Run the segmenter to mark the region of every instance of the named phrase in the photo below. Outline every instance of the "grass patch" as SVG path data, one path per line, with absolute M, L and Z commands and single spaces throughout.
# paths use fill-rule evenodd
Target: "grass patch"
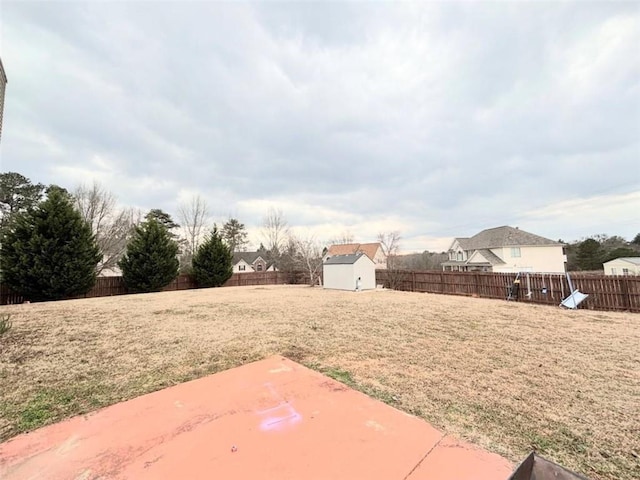
M 640 478 L 640 417 L 638 409 L 640 322 L 637 314 L 576 311 L 482 299 L 388 291 L 349 293 L 302 287 L 272 286 L 261 288 L 204 289 L 0 307 L 4 315 L 10 314 L 14 326 L 0 341 L 0 442 L 24 431 L 163 388 L 276 354 L 304 364 L 348 386 L 426 420 L 438 428 L 519 462 L 532 449 L 594 480 L 628 480 Z

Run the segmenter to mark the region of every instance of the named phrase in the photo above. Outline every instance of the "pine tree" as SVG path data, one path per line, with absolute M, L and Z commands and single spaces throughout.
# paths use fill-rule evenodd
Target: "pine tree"
M 244 251 L 248 241 L 248 234 L 245 225 L 234 218 L 230 218 L 223 226 L 221 234 L 222 237 L 230 248 L 232 253 Z
M 218 287 L 223 285 L 231 276 L 233 271 L 232 262 L 233 254 L 228 246 L 226 245 L 215 225 L 213 231 L 205 241 L 198 249 L 192 261 L 192 273 L 199 287 Z
M 592 271 L 601 270 L 605 252 L 600 243 L 596 240 L 592 238 L 588 238 L 580 243 L 577 248 L 577 253 L 576 258 L 579 269 L 585 271 Z
M 151 218 L 135 228 L 134 234 L 127 246 L 126 253 L 118 264 L 122 271 L 124 283 L 130 292 L 146 292 L 159 291 L 177 277 L 179 264 L 177 257 L 178 251 L 178 245 L 171 237 L 168 229 L 155 219 Z
M 15 292 L 32 301 L 55 300 L 84 294 L 94 286 L 96 279 L 96 266 L 102 257 L 90 227 L 74 208 L 70 198 L 61 189 L 51 189 L 46 199 L 31 210 L 18 214 L 10 229 L 4 232 L 1 244 L 0 263 L 3 279 Z

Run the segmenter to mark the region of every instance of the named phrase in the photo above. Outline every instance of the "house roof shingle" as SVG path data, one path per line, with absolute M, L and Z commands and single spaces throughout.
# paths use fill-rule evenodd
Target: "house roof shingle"
M 233 264 L 237 264 L 240 260 L 244 260 L 247 264 L 252 264 L 256 261 L 258 257 L 262 257 L 266 263 L 266 260 L 261 252 L 234 252 L 233 257 Z
M 350 244 L 343 244 L 331 245 L 326 254 L 330 256 L 355 254 L 361 252 L 365 254 L 372 260 L 373 260 L 377 252 L 380 247 L 380 243 L 366 243 L 362 244 L 358 243 L 354 243 Z
M 492 265 L 501 265 L 506 263 L 491 251 L 492 250 L 486 249 L 482 249 L 478 252 Z
M 469 238 L 455 238 L 464 250 L 480 250 L 494 248 L 514 246 L 544 246 L 563 245 L 553 240 L 518 229 L 508 226 L 503 226 L 484 230 Z

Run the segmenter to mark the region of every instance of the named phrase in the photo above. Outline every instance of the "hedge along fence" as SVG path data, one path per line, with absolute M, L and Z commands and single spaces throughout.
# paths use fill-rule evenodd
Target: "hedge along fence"
M 464 295 L 484 298 L 507 299 L 508 289 L 513 283 L 516 277 L 516 273 L 452 272 L 430 271 L 396 271 L 376 270 L 376 282 L 387 287 L 393 284 L 397 290 L 455 295 Z M 573 288 L 590 296 L 579 307 L 584 309 L 640 312 L 640 276 L 611 276 L 575 273 L 570 273 Z M 558 305 L 569 295 L 570 291 L 566 275 L 560 274 L 521 273 L 518 301 L 541 304 Z
M 230 279 L 223 285 L 224 287 L 237 286 L 266 285 L 295 284 L 302 284 L 309 283 L 309 274 L 301 271 L 291 272 L 277 272 L 269 271 L 264 272 L 234 273 Z M 100 297 L 128 294 L 121 275 L 112 277 L 98 277 L 95 285 L 87 294 L 73 297 L 69 297 L 69 299 Z M 198 288 L 191 275 L 184 274 L 179 276 L 166 286 L 162 291 L 172 291 Z M 10 290 L 6 284 L 0 284 L 0 305 L 15 304 L 23 303 L 26 299 Z

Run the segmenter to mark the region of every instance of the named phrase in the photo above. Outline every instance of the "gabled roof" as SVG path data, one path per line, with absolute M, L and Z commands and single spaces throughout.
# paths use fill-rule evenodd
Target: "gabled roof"
M 493 228 L 484 230 L 470 238 L 456 238 L 454 242 L 457 241 L 464 250 L 479 250 L 504 247 L 517 246 L 560 246 L 562 244 L 553 240 L 530 233 L 520 229 L 507 226 Z
M 640 265 L 640 257 L 618 257 L 620 258 L 613 259 L 604 263 L 607 263 L 615 261 L 623 261 L 636 265 Z
M 373 260 L 381 245 L 377 243 L 369 243 L 359 244 L 361 243 L 343 244 L 331 245 L 328 250 L 326 255 L 330 256 L 355 254 L 360 252 L 366 254 L 369 258 Z
M 0 81 L 4 83 L 4 84 L 8 83 L 7 77 L 2 63 L 2 61 L 0 58 Z
M 498 265 L 502 265 L 506 263 L 491 251 L 492 250 L 486 249 L 481 249 L 476 251 L 493 266 Z
M 357 254 L 339 255 L 333 256 L 328 259 L 324 262 L 325 265 L 340 264 L 353 264 L 357 262 L 365 253 L 359 253 Z
M 262 258 L 266 264 L 266 259 L 264 258 L 262 252 L 235 252 L 233 255 L 233 264 L 237 264 L 240 260 L 244 260 L 247 263 L 252 265 L 258 258 Z

